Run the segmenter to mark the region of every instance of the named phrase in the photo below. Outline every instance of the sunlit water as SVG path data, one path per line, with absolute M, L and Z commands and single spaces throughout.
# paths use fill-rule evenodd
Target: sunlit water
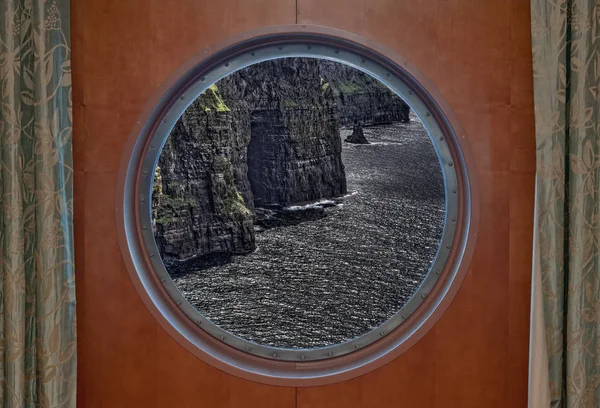
M 210 320 L 239 337 L 265 345 L 290 348 L 314 348 L 343 342 L 368 332 L 395 314 L 409 299 L 423 280 L 435 256 L 442 233 L 445 209 L 442 173 L 432 145 L 422 125 L 413 117 L 410 123 L 364 128 L 371 145 L 354 145 L 343 143 L 343 154 L 349 194 L 338 205 L 324 209 L 324 217 L 304 221 L 295 225 L 267 229 L 256 234 L 257 250 L 249 255 L 233 257 L 230 263 L 201 269 L 197 268 L 173 275 L 174 282 L 188 300 Z M 351 132 L 342 129 L 342 140 Z

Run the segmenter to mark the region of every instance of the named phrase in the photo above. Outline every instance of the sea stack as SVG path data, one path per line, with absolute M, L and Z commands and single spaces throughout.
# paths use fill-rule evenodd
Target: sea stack
M 356 144 L 369 144 L 369 142 L 364 135 L 363 126 L 362 128 L 362 123 L 358 121 L 355 121 L 353 128 L 352 134 L 345 139 L 346 142 Z

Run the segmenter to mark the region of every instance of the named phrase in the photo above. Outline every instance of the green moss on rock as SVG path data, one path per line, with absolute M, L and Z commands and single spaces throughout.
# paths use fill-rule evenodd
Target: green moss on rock
M 199 100 L 200 105 L 206 112 L 213 110 L 219 112 L 229 112 L 230 108 L 226 105 L 216 84 L 212 84 L 206 91 L 200 95 Z
M 288 98 L 283 98 L 281 101 L 281 106 L 285 108 L 295 108 L 300 106 L 298 102 L 292 99 Z
M 361 92 L 365 89 L 361 86 L 361 85 L 351 81 L 345 81 L 347 82 L 342 82 L 337 85 L 337 91 L 346 94 L 351 94 Z
M 223 216 L 236 218 L 242 216 L 240 217 L 245 217 L 253 213 L 246 207 L 244 199 L 242 195 L 236 190 L 232 194 L 227 196 L 223 200 L 220 204 L 220 211 Z
M 218 156 L 214 158 L 213 167 L 213 193 L 216 199 L 215 204 L 216 209 L 221 216 L 232 219 L 244 218 L 253 213 L 246 207 L 243 196 L 237 189 L 235 181 L 234 168 L 233 163 L 227 158 L 222 156 Z
M 162 179 L 160 169 L 159 165 L 158 167 L 157 165 L 155 170 L 154 177 L 152 192 L 153 196 L 154 197 L 159 198 L 162 194 Z

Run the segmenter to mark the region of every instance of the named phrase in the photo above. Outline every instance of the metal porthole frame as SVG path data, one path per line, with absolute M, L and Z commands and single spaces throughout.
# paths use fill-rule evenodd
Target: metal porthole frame
M 350 33 L 323 27 L 292 25 L 266 28 L 242 35 L 204 52 L 190 61 L 168 80 L 149 102 L 133 130 L 123 155 L 117 186 L 116 216 L 121 249 L 131 277 L 140 295 L 162 326 L 187 349 L 207 362 L 238 376 L 270 384 L 301 385 L 323 384 L 346 379 L 376 368 L 405 350 L 423 336 L 448 306 L 463 279 L 475 240 L 478 210 L 473 178 L 469 170 L 472 164 L 463 135 L 450 110 L 435 90 L 408 62 L 389 50 Z M 421 285 L 404 307 L 390 319 L 364 335 L 343 343 L 315 349 L 286 349 L 260 345 L 237 337 L 208 320 L 187 301 L 172 281 L 159 255 L 152 229 L 151 194 L 155 167 L 163 145 L 176 122 L 190 104 L 213 83 L 235 71 L 259 62 L 286 57 L 314 57 L 327 59 L 350 65 L 369 74 L 388 86 L 407 102 L 423 123 L 434 145 L 444 177 L 446 204 L 445 224 L 441 242 L 435 260 Z

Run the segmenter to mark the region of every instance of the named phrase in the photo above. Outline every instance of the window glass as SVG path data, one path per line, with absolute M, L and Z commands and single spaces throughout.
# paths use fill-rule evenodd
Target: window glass
M 310 349 L 334 345 L 365 335 L 396 315 L 416 292 L 429 272 L 436 256 L 444 230 L 446 202 L 443 170 L 426 128 L 408 105 L 385 85 L 362 71 L 341 63 L 316 58 L 296 57 L 265 61 L 234 72 L 209 87 L 187 109 L 174 126 L 161 151 L 154 174 L 152 193 L 152 226 L 158 251 L 174 284 L 189 303 L 213 324 L 248 342 L 279 348 Z

